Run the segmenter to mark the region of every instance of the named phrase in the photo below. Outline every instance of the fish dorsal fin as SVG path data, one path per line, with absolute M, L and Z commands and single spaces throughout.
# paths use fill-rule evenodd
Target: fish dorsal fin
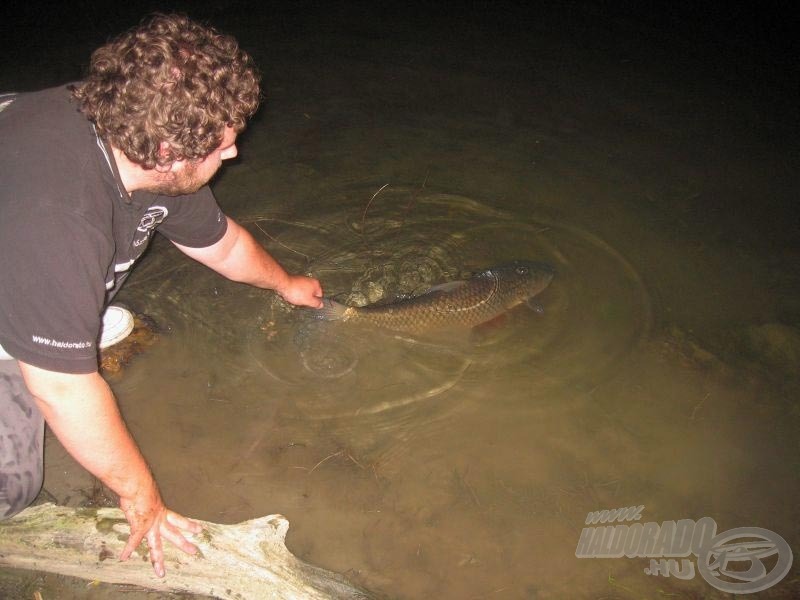
M 457 281 L 453 281 L 435 285 L 419 295 L 425 295 L 433 293 L 449 293 L 454 291 L 464 286 L 468 282 L 461 280 Z

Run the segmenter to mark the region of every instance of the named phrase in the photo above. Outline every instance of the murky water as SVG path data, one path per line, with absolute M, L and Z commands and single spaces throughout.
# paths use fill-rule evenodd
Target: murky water
M 240 158 L 214 186 L 219 199 L 288 269 L 320 277 L 327 294 L 356 305 L 408 294 L 510 259 L 544 260 L 559 273 L 540 298 L 543 313 L 520 307 L 495 329 L 437 339 L 419 339 L 314 319 L 309 311 L 293 310 L 270 293 L 227 282 L 157 240 L 119 297 L 166 328 L 162 340 L 112 382 L 122 408 L 172 507 L 190 516 L 229 523 L 279 511 L 290 519 L 289 548 L 305 560 L 343 573 L 370 589 L 398 598 L 728 598 L 703 580 L 647 576 L 645 558 L 591 559 L 574 556 L 588 511 L 644 505 L 642 522 L 713 517 L 721 530 L 758 526 L 778 533 L 798 550 L 798 367 L 800 363 L 800 279 L 796 200 L 796 146 L 779 132 L 783 118 L 766 99 L 730 96 L 734 74 L 727 78 L 699 58 L 686 64 L 638 49 L 640 31 L 599 24 L 578 10 L 566 31 L 550 29 L 558 15 L 536 26 L 536 42 L 513 36 L 495 45 L 487 30 L 469 26 L 455 39 L 436 37 L 434 25 L 385 31 L 369 20 L 294 19 L 311 30 L 302 40 L 276 26 L 232 13 L 226 22 L 262 64 L 269 101 L 240 144 Z M 51 439 L 46 486 L 61 502 L 78 503 L 88 482 Z M 50 577 L 43 585 L 54 597 L 113 598 L 118 590 Z M 787 598 L 800 593 L 796 566 L 783 581 L 760 596 Z M 586 44 L 570 43 L 576 29 Z M 274 34 L 266 44 L 260 26 Z

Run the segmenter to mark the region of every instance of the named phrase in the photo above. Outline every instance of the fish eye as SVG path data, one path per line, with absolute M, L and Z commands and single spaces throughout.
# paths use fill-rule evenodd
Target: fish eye
M 524 266 L 517 266 L 515 270 L 518 275 L 527 275 L 528 273 L 528 268 Z

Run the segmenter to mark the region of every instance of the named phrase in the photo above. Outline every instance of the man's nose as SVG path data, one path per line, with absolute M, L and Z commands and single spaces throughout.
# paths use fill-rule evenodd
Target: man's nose
M 234 158 L 238 155 L 238 150 L 235 144 L 222 151 L 221 158 L 222 160 L 226 160 Z

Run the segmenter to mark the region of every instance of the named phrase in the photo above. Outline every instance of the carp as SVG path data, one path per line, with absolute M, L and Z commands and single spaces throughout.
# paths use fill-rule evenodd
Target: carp
M 532 299 L 548 287 L 555 274 L 554 268 L 545 262 L 515 261 L 481 271 L 467 280 L 453 281 L 434 286 L 421 294 L 389 303 L 378 303 L 361 307 L 347 306 L 328 298 L 323 298 L 324 306 L 316 313 L 320 319 L 369 324 L 395 331 L 416 334 L 421 334 L 449 329 L 474 327 L 492 320 L 519 304 L 530 303 Z

